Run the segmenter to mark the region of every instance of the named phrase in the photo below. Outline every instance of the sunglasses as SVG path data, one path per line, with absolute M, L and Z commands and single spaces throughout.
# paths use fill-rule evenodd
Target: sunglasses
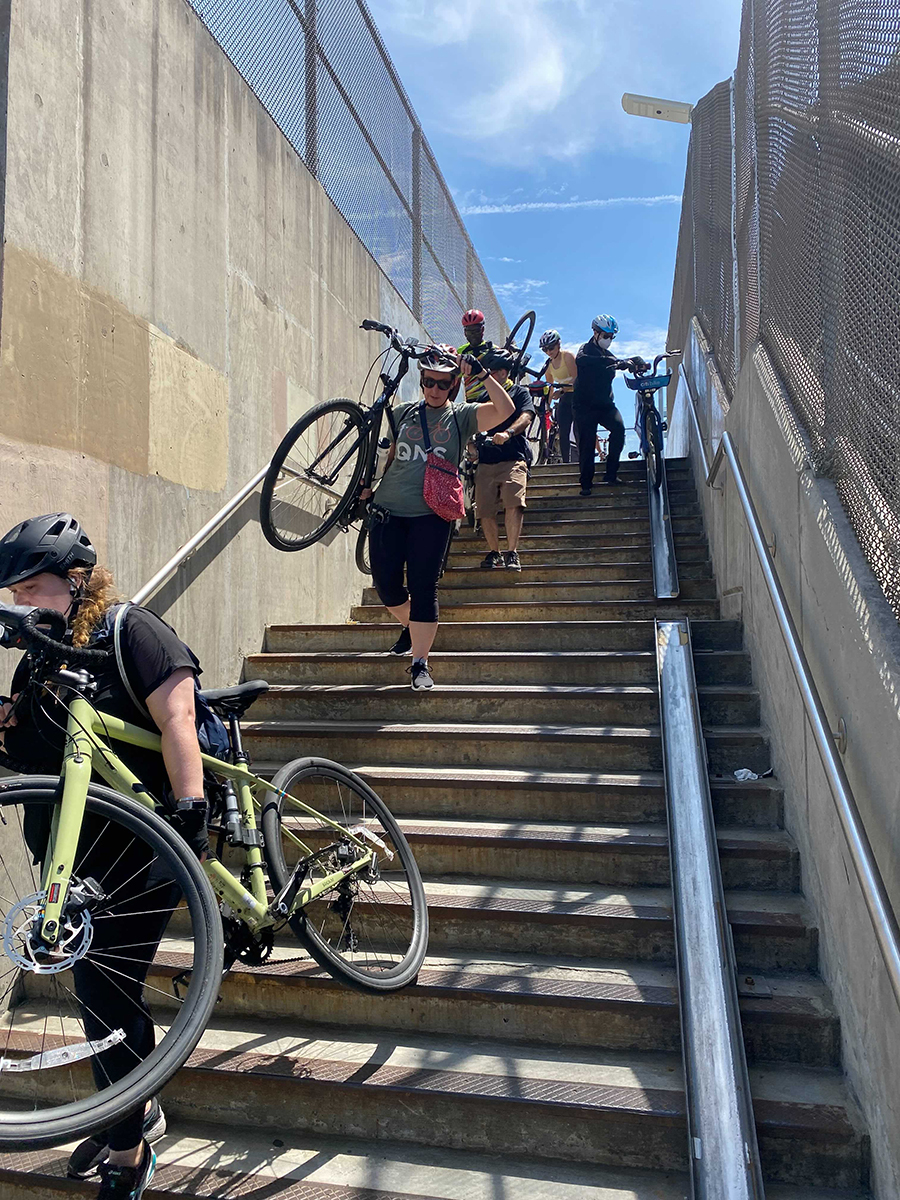
M 456 380 L 440 378 L 436 379 L 422 376 L 422 385 L 423 389 L 436 388 L 443 392 L 448 392 L 453 386 Z

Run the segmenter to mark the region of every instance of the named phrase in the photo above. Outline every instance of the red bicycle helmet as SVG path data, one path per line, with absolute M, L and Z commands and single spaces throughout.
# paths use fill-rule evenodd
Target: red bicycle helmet
M 472 309 L 465 312 L 462 317 L 462 325 L 464 329 L 472 326 L 485 325 L 485 316 L 480 310 Z

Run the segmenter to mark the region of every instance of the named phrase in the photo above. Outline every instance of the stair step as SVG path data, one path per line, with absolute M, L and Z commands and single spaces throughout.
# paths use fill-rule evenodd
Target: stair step
M 638 534 L 646 536 L 650 523 L 648 513 L 642 512 L 638 515 L 626 515 L 580 518 L 573 516 L 544 514 L 537 520 L 526 520 L 522 533 L 522 543 L 531 546 L 539 538 L 549 535 L 573 537 L 592 540 L 609 534 L 616 535 Z M 699 506 L 693 506 L 698 511 L 672 514 L 672 528 L 676 534 L 699 536 L 703 533 Z M 455 539 L 460 543 L 476 540 L 482 541 L 481 534 L 464 526 Z M 502 515 L 497 522 L 503 528 Z
M 641 585 L 649 593 L 646 599 L 547 601 L 460 603 L 441 603 L 440 618 L 442 623 L 462 621 L 499 623 L 513 621 L 537 622 L 560 621 L 626 620 L 669 619 L 686 616 L 692 619 L 715 620 L 719 613 L 718 600 L 654 600 L 650 585 Z M 351 620 L 361 623 L 391 623 L 395 620 L 380 604 L 352 606 Z
M 436 876 L 479 876 L 486 873 L 502 879 L 644 887 L 670 885 L 668 836 L 665 825 L 617 825 L 475 821 L 463 824 L 433 817 L 411 816 L 400 820 L 421 872 Z M 724 886 L 729 889 L 795 891 L 799 888 L 799 855 L 789 836 L 783 831 L 737 829 L 719 829 L 717 837 Z M 298 816 L 287 823 L 311 848 L 321 848 L 331 835 Z M 285 838 L 285 858 L 293 865 L 297 857 L 297 848 Z
M 241 1130 L 308 1131 L 317 1135 L 365 1137 L 437 1147 L 642 1169 L 684 1170 L 687 1165 L 687 1134 L 680 1055 L 573 1047 L 520 1046 L 508 1041 L 471 1041 L 401 1033 L 335 1030 L 323 1037 L 321 1028 L 294 1021 L 238 1022 L 219 1017 L 208 1029 L 188 1063 L 162 1091 L 162 1104 L 175 1120 L 212 1121 Z M 855 1131 L 851 1102 L 836 1071 L 810 1068 L 777 1068 L 757 1064 L 750 1072 L 763 1167 L 770 1179 L 807 1185 L 858 1187 L 865 1172 L 866 1139 Z M 40 1045 L 40 1014 L 19 1010 L 23 1045 L 31 1028 L 34 1046 Z
M 515 1200 L 686 1200 L 689 1178 L 678 1172 L 623 1170 L 588 1164 L 475 1154 L 470 1151 L 418 1146 L 381 1139 L 371 1142 L 289 1131 L 279 1125 L 267 1130 L 246 1127 L 237 1139 L 220 1125 L 169 1119 L 169 1132 L 157 1149 L 160 1156 L 148 1197 L 182 1200 L 245 1196 L 268 1200 L 495 1200 L 502 1196 Z M 64 1179 L 66 1161 L 73 1145 L 21 1155 L 4 1155 L 0 1169 L 0 1189 L 5 1200 L 47 1200 L 58 1197 L 96 1197 L 96 1183 L 77 1184 Z M 794 1190 L 767 1192 L 769 1200 L 807 1200 Z M 839 1200 L 857 1200 L 843 1192 Z
M 517 651 L 489 651 L 432 652 L 428 659 L 442 684 L 464 684 L 476 679 L 482 684 L 600 685 L 618 683 L 655 684 L 657 676 L 655 656 L 648 651 Z M 367 683 L 373 686 L 398 680 L 397 659 L 382 652 L 357 652 L 323 651 L 248 655 L 245 672 L 248 678 L 263 678 L 274 684 L 321 683 Z M 696 651 L 695 670 L 699 684 L 750 684 L 750 658 L 744 651 Z
M 459 651 L 565 651 L 654 650 L 654 624 L 649 615 L 645 618 L 596 620 L 558 619 L 537 624 L 527 620 L 511 620 L 490 624 L 475 620 L 442 624 L 438 629 L 434 648 L 437 653 Z M 330 651 L 386 653 L 396 639 L 397 626 L 367 619 L 345 625 L 323 624 L 268 625 L 265 636 L 266 652 L 277 653 Z M 742 650 L 741 622 L 701 618 L 692 620 L 692 639 L 695 650 Z
M 515 583 L 522 585 L 549 584 L 559 586 L 563 584 L 583 584 L 589 582 L 608 582 L 616 580 L 652 580 L 652 564 L 646 559 L 644 561 L 557 565 L 550 564 L 538 565 L 522 560 L 522 572 L 512 572 L 501 568 L 487 569 L 474 562 L 447 566 L 440 584 L 444 589 L 460 586 L 509 586 Z M 709 560 L 692 561 L 679 564 L 679 579 L 694 580 L 712 578 Z
M 654 601 L 652 578 L 566 582 L 534 582 L 514 571 L 497 569 L 483 572 L 488 578 L 465 580 L 444 577 L 439 586 L 440 605 L 518 603 L 554 604 L 575 602 Z M 712 578 L 700 579 L 688 577 L 680 581 L 679 602 L 705 600 L 716 602 L 716 584 Z M 375 587 L 365 587 L 361 603 L 374 606 L 381 604 Z
M 397 817 L 421 814 L 461 818 L 507 818 L 514 813 L 519 820 L 595 821 L 600 819 L 622 823 L 663 822 L 666 816 L 663 776 L 657 772 L 615 774 L 518 770 L 381 765 L 358 763 L 351 768 L 364 777 Z M 724 824 L 754 828 L 779 828 L 782 821 L 783 792 L 772 778 L 743 782 L 714 775 L 710 782 L 715 818 Z M 281 763 L 263 762 L 254 764 L 254 770 L 269 778 Z
M 408 660 L 394 659 L 393 684 L 347 683 L 273 685 L 253 705 L 254 720 L 351 720 L 408 721 L 424 715 L 427 720 L 566 723 L 593 722 L 620 726 L 655 724 L 659 719 L 658 687 L 651 685 L 575 685 L 449 684 L 444 682 L 429 695 L 427 711 L 422 708 L 420 695 L 413 693 L 405 676 Z M 760 717 L 759 693 L 747 685 L 713 685 L 697 688 L 702 721 L 712 725 L 755 725 Z M 440 679 L 436 660 L 431 667 Z
M 619 535 L 623 544 L 619 545 L 613 538 L 603 539 L 606 544 L 598 545 L 593 541 L 588 545 L 553 547 L 531 549 L 521 544 L 518 553 L 523 567 L 553 568 L 555 564 L 569 566 L 582 564 L 587 565 L 618 564 L 631 561 L 649 562 L 651 550 L 648 533 L 647 539 L 629 535 Z M 458 567 L 477 568 L 479 558 L 483 556 L 486 546 L 475 539 L 453 539 L 448 562 L 449 570 Z M 708 548 L 705 540 L 682 538 L 676 544 L 679 569 L 689 562 L 708 560 Z
M 285 721 L 250 721 L 243 724 L 246 748 L 253 758 L 286 761 L 300 756 L 317 755 L 344 763 L 363 757 L 372 763 L 437 766 L 541 768 L 551 770 L 662 770 L 661 738 L 658 726 L 597 726 L 382 722 L 376 721 Z M 769 746 L 759 727 L 708 727 L 704 729 L 710 769 L 723 774 L 745 767 L 759 773 L 770 768 Z M 430 693 L 417 699 L 427 706 Z

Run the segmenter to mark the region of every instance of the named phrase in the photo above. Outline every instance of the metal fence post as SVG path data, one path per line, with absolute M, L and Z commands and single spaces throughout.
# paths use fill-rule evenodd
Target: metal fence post
M 319 179 L 318 134 L 317 40 L 317 7 L 316 0 L 305 0 L 305 51 L 304 66 L 305 88 L 305 164 L 314 178 Z
M 423 317 L 422 294 L 422 243 L 423 239 L 422 222 L 421 177 L 421 158 L 422 132 L 419 124 L 413 124 L 412 137 L 412 306 L 413 315 L 417 321 L 422 322 Z

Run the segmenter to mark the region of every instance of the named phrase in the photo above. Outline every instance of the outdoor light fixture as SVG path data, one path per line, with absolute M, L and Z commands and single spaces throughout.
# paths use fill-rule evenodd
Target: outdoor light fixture
M 625 112 L 631 115 L 684 124 L 690 124 L 693 107 L 690 103 L 660 99 L 626 92 L 622 97 L 622 106 Z

